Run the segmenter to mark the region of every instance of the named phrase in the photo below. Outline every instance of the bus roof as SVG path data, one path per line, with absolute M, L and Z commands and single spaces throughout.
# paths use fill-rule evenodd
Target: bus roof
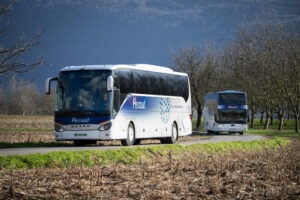
M 218 98 L 218 94 L 246 94 L 246 93 L 242 91 L 232 90 L 226 90 L 224 91 L 213 92 L 207 93 L 205 94 L 205 98 Z
M 173 71 L 171 68 L 154 65 L 146 64 L 117 64 L 115 65 L 91 65 L 73 66 L 67 66 L 61 69 L 60 71 L 67 71 L 86 70 L 107 70 L 126 69 L 131 69 L 149 71 L 158 72 L 162 73 L 166 73 L 182 75 L 186 75 L 185 73 L 177 72 Z
M 224 90 L 224 91 L 210 92 L 205 94 L 218 94 L 233 93 L 244 93 L 246 92 L 235 90 Z
M 223 93 L 246 93 L 242 91 L 232 90 L 224 90 L 226 91 L 224 91 L 217 92 L 222 94 Z

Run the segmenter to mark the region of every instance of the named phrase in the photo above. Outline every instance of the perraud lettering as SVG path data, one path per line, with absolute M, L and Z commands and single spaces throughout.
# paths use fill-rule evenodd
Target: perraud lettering
M 146 102 L 145 101 L 143 102 L 138 102 L 136 99 L 136 97 L 133 97 L 133 108 L 136 109 L 146 109 Z
M 87 118 L 79 119 L 75 117 L 72 118 L 72 123 L 88 123 L 90 119 L 91 118 Z
M 238 106 L 232 106 L 230 105 L 229 104 L 228 109 L 238 109 Z

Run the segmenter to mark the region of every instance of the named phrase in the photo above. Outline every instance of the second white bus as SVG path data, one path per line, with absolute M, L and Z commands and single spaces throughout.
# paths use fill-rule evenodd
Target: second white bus
M 217 133 L 221 132 L 238 133 L 241 135 L 248 129 L 247 122 L 247 108 L 248 110 L 247 101 L 247 96 L 245 92 L 238 91 L 232 90 L 227 90 L 225 91 L 215 92 L 211 93 L 207 93 L 205 96 L 204 107 L 203 112 L 205 127 L 208 133 Z

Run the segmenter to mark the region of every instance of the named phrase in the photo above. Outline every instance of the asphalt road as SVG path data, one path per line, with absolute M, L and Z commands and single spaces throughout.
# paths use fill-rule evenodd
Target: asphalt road
M 127 147 L 121 146 L 97 146 L 75 147 L 45 147 L 23 148 L 14 148 L 0 149 L 0 156 L 19 155 L 31 154 L 36 153 L 41 153 L 41 154 L 58 151 L 75 151 L 96 150 L 109 150 L 123 148 L 134 148 L 138 146 L 139 147 L 147 147 L 157 145 L 163 145 L 161 144 L 147 144 L 143 145 L 140 145 Z M 259 140 L 264 139 L 264 137 L 256 135 L 245 134 L 243 135 L 231 135 L 223 134 L 225 135 L 219 134 L 221 135 L 210 135 L 205 139 L 198 139 L 190 141 L 180 142 L 177 144 L 186 145 L 198 144 L 211 143 L 225 142 L 238 141 L 248 141 Z M 192 133 L 194 134 L 198 134 L 199 136 L 199 133 Z

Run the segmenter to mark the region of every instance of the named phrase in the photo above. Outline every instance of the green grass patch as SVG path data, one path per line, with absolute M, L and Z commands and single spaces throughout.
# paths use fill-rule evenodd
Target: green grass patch
M 288 120 L 284 120 L 283 123 L 283 129 L 286 130 L 294 130 L 295 126 L 295 121 L 294 119 L 290 119 Z M 254 129 L 263 129 L 265 124 L 265 120 L 264 119 L 262 123 L 261 124 L 259 119 L 255 119 L 254 122 Z M 278 129 L 279 124 L 279 120 L 277 119 L 273 119 L 273 122 L 272 125 L 270 121 L 269 125 L 269 129 Z M 250 127 L 250 122 L 249 125 Z
M 0 168 L 12 169 L 21 168 L 46 168 L 61 167 L 65 168 L 77 166 L 85 166 L 104 165 L 118 163 L 129 165 L 130 164 L 139 162 L 141 158 L 155 158 L 158 156 L 167 156 L 171 153 L 173 155 L 181 155 L 187 153 L 195 154 L 202 153 L 229 153 L 237 151 L 253 150 L 255 151 L 265 149 L 274 149 L 289 144 L 290 140 L 286 138 L 275 137 L 271 139 L 260 140 L 249 142 L 228 142 L 213 144 L 209 144 L 179 145 L 161 145 L 150 147 L 123 148 L 116 150 L 108 150 L 104 151 L 100 150 L 88 151 L 77 151 L 55 152 L 44 154 L 19 155 L 13 156 L 4 156 L 0 157 Z
M 265 136 L 280 137 L 300 137 L 300 133 L 296 133 L 295 131 L 291 130 L 283 130 L 281 131 L 269 129 L 270 130 L 260 129 L 248 129 L 247 133 L 261 135 Z

